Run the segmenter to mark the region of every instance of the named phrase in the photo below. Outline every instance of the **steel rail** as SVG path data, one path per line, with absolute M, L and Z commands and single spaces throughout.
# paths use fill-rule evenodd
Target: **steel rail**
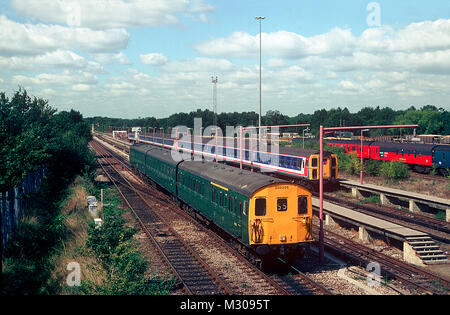
M 290 292 L 281 286 L 275 281 L 253 265 L 246 259 L 234 249 L 215 233 L 209 229 L 203 228 L 200 224 L 184 211 L 180 209 L 178 204 L 177 204 L 171 200 L 162 200 L 161 197 L 167 197 L 167 195 L 157 190 L 150 193 L 155 194 L 156 194 L 159 201 L 166 201 L 174 206 L 174 210 L 185 219 L 196 225 L 196 227 L 200 228 L 209 235 L 213 237 L 215 241 L 219 242 L 226 251 L 231 254 L 244 263 L 247 268 L 252 272 L 269 283 L 271 285 L 281 294 L 286 295 L 290 295 Z M 131 170 L 127 162 L 116 156 L 116 158 L 122 165 L 125 169 L 134 179 L 142 182 L 140 178 L 135 174 Z M 152 198 L 155 198 L 155 196 L 150 196 L 149 189 L 144 189 L 139 191 L 147 195 Z
M 330 231 L 325 230 L 325 237 L 326 235 L 325 245 L 329 248 L 339 252 L 344 252 L 346 256 L 349 256 L 360 263 L 377 262 L 390 276 L 415 287 L 425 293 L 430 294 L 442 294 L 442 291 L 429 283 L 429 281 L 435 281 L 441 284 L 448 290 L 449 286 L 449 282 L 446 280 L 441 278 L 437 275 L 422 269 L 403 262 L 399 260 L 373 250 L 369 248 Z M 420 279 L 416 277 L 424 277 Z
M 289 295 L 291 294 L 287 289 L 282 287 L 279 283 L 258 269 L 253 266 L 250 262 L 241 255 L 237 253 L 235 249 L 231 248 L 231 246 L 224 241 L 213 232 L 206 228 L 205 232 L 212 236 L 224 245 L 227 250 L 244 263 L 261 277 L 265 280 L 272 284 L 279 292 L 285 295 Z M 294 267 L 292 266 L 288 266 L 294 270 L 301 279 L 303 281 L 302 286 L 306 285 L 309 286 L 307 289 L 311 289 L 325 295 L 332 295 L 333 293 L 329 290 L 306 275 Z M 120 156 L 116 156 L 116 158 L 122 165 L 129 174 L 136 180 L 141 181 L 141 178 L 134 174 L 130 167 L 128 162 L 123 160 Z M 191 216 L 186 213 L 185 211 L 181 210 L 175 202 L 171 201 L 173 203 L 175 211 L 184 217 L 184 218 L 189 220 L 197 226 L 200 227 L 197 221 L 193 220 Z M 157 190 L 157 194 L 160 196 L 167 197 L 167 195 Z M 291 277 L 294 281 L 298 282 L 299 279 L 295 279 L 295 275 Z M 286 282 L 282 279 L 279 279 L 280 282 Z M 148 194 L 148 192 L 140 191 L 143 193 Z M 285 262 L 281 259 L 278 259 L 283 262 Z M 303 288 L 299 291 L 304 291 Z
M 214 280 L 218 284 L 220 289 L 227 294 L 232 294 L 233 292 L 228 287 L 207 265 L 195 252 L 189 245 L 185 243 L 181 236 L 162 218 L 160 216 L 158 213 L 153 212 L 161 221 L 176 238 L 182 245 L 194 258 L 202 267 Z M 108 163 L 126 183 L 126 184 L 146 205 L 150 208 L 152 207 L 145 199 L 141 194 L 127 179 L 123 177 L 120 173 L 108 159 L 109 158 L 105 157 Z M 159 245 L 158 244 L 158 249 L 162 250 L 164 256 L 167 260 L 173 270 L 176 270 L 175 274 L 181 278 L 181 275 Z M 141 226 L 144 226 L 144 230 L 151 234 L 138 214 L 133 207 L 129 208 L 133 210 L 133 214 L 137 217 L 139 222 Z M 187 283 L 183 279 L 182 281 L 183 285 L 186 286 L 191 294 L 193 293 L 191 289 Z M 121 193 L 122 198 L 127 199 L 118 187 L 119 186 L 115 185 L 116 187 Z M 97 149 L 105 150 L 98 145 L 97 145 Z M 108 173 L 102 164 L 102 167 L 107 174 Z M 127 200 L 126 204 L 131 206 Z M 155 238 L 151 238 L 157 242 Z M 112 178 L 111 174 L 109 177 Z M 126 185 L 122 183 L 124 186 Z

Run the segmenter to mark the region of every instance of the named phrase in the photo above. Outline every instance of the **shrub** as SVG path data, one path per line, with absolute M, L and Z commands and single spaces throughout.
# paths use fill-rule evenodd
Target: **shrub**
M 100 285 L 87 282 L 83 283 L 81 291 L 88 294 L 126 295 L 168 294 L 173 287 L 176 281 L 172 278 L 164 279 L 155 278 L 151 280 L 146 274 L 148 263 L 144 259 L 138 249 L 133 237 L 137 230 L 126 226 L 126 221 L 122 216 L 123 210 L 118 207 L 119 201 L 117 198 L 107 197 L 111 194 L 105 194 L 105 201 L 110 205 L 104 209 L 104 224 L 98 229 L 92 224 L 88 233 L 89 235 L 86 245 L 88 248 L 92 249 L 100 261 L 106 273 L 106 280 Z
M 364 163 L 364 171 L 367 175 L 374 176 L 379 176 L 382 163 L 381 161 L 377 160 L 365 160 Z
M 395 161 L 390 161 L 388 162 L 383 162 L 381 165 L 380 171 L 380 175 L 388 179 L 393 180 L 405 179 L 409 177 L 409 167 L 405 164 L 401 162 Z

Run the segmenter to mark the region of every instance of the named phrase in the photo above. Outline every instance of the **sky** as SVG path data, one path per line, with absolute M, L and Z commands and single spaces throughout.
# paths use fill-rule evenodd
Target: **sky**
M 450 111 L 450 3 L 446 0 L 420 1 L 412 0 L 378 1 L 348 0 L 344 1 L 302 0 L 9 0 L 0 0 L 0 90 L 10 96 L 22 86 L 31 95 L 47 99 L 51 106 L 59 110 L 78 109 L 85 117 L 102 116 L 126 118 L 149 117 L 163 118 L 175 113 L 213 108 L 213 85 L 210 77 L 217 76 L 217 112 L 259 111 L 259 65 L 260 25 L 257 16 L 263 16 L 261 36 L 262 112 L 277 110 L 286 115 L 310 114 L 317 110 L 344 107 L 353 112 L 367 106 L 390 107 L 397 110 L 432 104 Z

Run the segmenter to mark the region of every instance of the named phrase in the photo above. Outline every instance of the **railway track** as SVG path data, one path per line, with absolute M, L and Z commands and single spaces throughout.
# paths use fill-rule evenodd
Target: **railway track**
M 378 217 L 381 219 L 388 220 L 423 232 L 433 236 L 437 241 L 448 242 L 448 236 L 450 233 L 450 228 L 448 223 L 440 220 L 435 219 L 429 216 L 416 213 L 407 212 L 390 207 L 385 206 L 381 207 L 369 205 L 364 205 L 355 203 L 343 198 L 339 198 L 326 194 L 325 197 L 327 201 L 334 202 L 339 204 L 348 206 L 351 209 L 370 215 Z M 114 143 L 114 141 L 109 139 L 102 135 L 101 139 L 121 150 L 128 154 L 129 149 L 125 148 L 125 145 L 121 143 Z M 441 179 L 447 180 L 449 179 L 442 178 Z
M 326 246 L 329 250 L 338 254 L 342 254 L 351 260 L 361 265 L 366 265 L 371 262 L 376 262 L 380 264 L 385 274 L 390 277 L 398 279 L 408 285 L 415 288 L 420 292 L 431 294 L 448 294 L 449 285 L 448 282 L 431 273 L 377 252 L 364 246 L 344 238 L 327 230 L 326 232 Z M 292 276 L 286 278 L 282 276 L 273 276 L 274 279 L 279 282 L 292 294 L 299 294 L 298 285 L 291 285 L 293 280 Z M 299 283 L 303 281 L 303 290 L 300 294 L 306 294 L 310 293 L 315 294 L 321 290 L 317 288 L 308 289 L 308 280 L 301 276 L 297 276 L 300 278 L 293 282 Z M 437 222 L 429 222 L 429 224 L 440 224 Z M 314 237 L 318 240 L 318 234 Z
M 158 211 L 160 216 L 164 216 L 164 220 L 170 224 L 176 224 L 180 217 L 184 220 L 194 224 L 197 229 L 202 229 L 213 241 L 214 246 L 221 245 L 217 248 L 227 256 L 233 255 L 239 262 L 239 270 L 252 279 L 251 281 L 258 284 L 259 289 L 266 293 L 287 295 L 294 294 L 310 295 L 315 294 L 330 295 L 334 293 L 291 266 L 295 273 L 287 276 L 268 276 L 249 262 L 248 260 L 232 247 L 213 231 L 209 228 L 204 228 L 201 223 L 194 219 L 185 211 L 180 208 L 178 203 L 171 199 L 163 192 L 147 185 L 140 185 L 135 189 L 147 200 L 153 200 L 156 204 L 164 203 L 170 205 L 172 211 L 160 211 L 164 209 Z M 126 170 L 129 176 L 133 177 L 137 181 L 143 180 L 132 173 L 129 163 L 119 156 L 115 156 L 116 162 L 121 164 L 121 169 Z M 234 293 L 242 294 L 242 283 L 233 283 L 232 279 L 228 279 L 227 281 L 230 288 L 232 288 Z M 188 243 L 195 250 L 200 253 L 202 245 L 194 243 Z M 206 246 L 211 246 L 211 244 L 206 244 Z
M 182 285 L 186 293 L 199 295 L 214 294 L 232 294 L 232 291 L 203 261 L 163 219 L 159 217 L 151 210 L 151 206 L 126 178 L 120 174 L 120 171 L 116 169 L 117 165 L 108 152 L 95 143 L 90 144 L 100 156 L 99 161 L 102 168 L 105 173 L 118 190 L 127 205 L 136 217 L 141 227 L 158 250 Z
M 422 293 L 429 294 L 438 294 L 436 295 L 448 294 L 450 287 L 449 282 L 443 279 L 438 276 L 423 269 L 409 264 L 370 249 L 365 246 L 350 240 L 335 233 L 325 230 L 325 248 L 329 251 L 339 255 L 345 254 L 346 258 L 351 260 L 355 263 L 365 266 L 373 262 L 379 264 L 384 274 L 390 278 L 395 278 Z M 313 233 L 316 239 L 318 239 L 318 229 L 316 228 Z
M 325 194 L 324 196 L 325 200 L 348 208 L 352 210 L 372 216 L 420 231 L 428 234 L 438 241 L 448 243 L 450 238 L 450 223 L 436 219 L 428 215 L 401 210 L 392 207 L 368 204 L 362 204 L 352 201 L 347 198 L 342 198 Z

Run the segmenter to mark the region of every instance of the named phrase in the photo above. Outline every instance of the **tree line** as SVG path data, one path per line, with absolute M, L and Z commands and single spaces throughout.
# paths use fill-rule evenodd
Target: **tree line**
M 50 175 L 58 179 L 58 184 L 65 180 L 69 181 L 77 174 L 83 171 L 85 167 L 94 165 L 93 157 L 90 153 L 87 144 L 91 140 L 90 127 L 79 112 L 74 110 L 57 112 L 57 110 L 49 105 L 47 100 L 29 96 L 26 90 L 20 89 L 9 99 L 4 92 L 0 92 L 0 161 L 0 191 L 5 191 L 21 182 L 28 173 L 40 167 L 46 167 Z
M 311 124 L 310 130 L 317 135 L 320 125 L 327 127 L 347 126 L 380 125 L 418 124 L 417 134 L 450 135 L 450 114 L 448 110 L 431 105 L 427 105 L 420 108 L 411 107 L 406 110 L 395 110 L 389 107 L 365 107 L 355 113 L 351 113 L 347 108 L 339 108 L 317 110 L 312 114 L 301 114 L 291 117 L 283 114 L 277 110 L 270 110 L 262 118 L 262 124 L 266 126 L 294 124 Z M 202 118 L 203 127 L 213 125 L 214 119 L 214 113 L 208 109 L 204 110 L 199 109 L 188 113 L 177 113 L 165 118 L 158 119 L 154 117 L 128 119 L 101 117 L 84 118 L 87 123 L 94 124 L 96 129 L 102 131 L 108 131 L 111 126 L 117 128 L 145 127 L 168 128 L 182 125 L 190 128 L 194 128 L 194 118 Z M 217 124 L 222 130 L 226 130 L 226 126 L 254 126 L 258 125 L 258 114 L 253 112 L 231 113 L 221 113 L 217 115 Z M 397 135 L 400 130 L 380 130 L 372 132 L 375 135 Z M 297 128 L 283 130 L 286 131 L 297 131 Z

